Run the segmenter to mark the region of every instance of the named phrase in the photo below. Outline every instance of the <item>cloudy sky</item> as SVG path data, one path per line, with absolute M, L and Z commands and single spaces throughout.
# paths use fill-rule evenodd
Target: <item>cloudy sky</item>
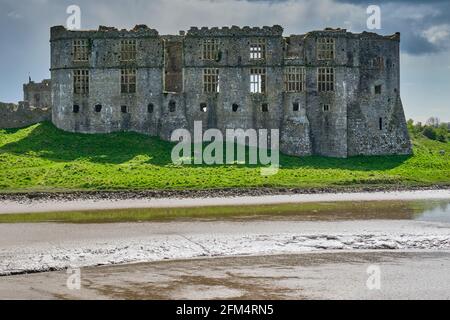
M 81 7 L 82 29 L 95 29 L 100 25 L 130 28 L 137 24 L 146 24 L 164 34 L 177 33 L 192 26 L 213 26 L 240 25 L 258 26 L 279 24 L 284 27 L 286 35 L 302 33 L 327 27 L 342 27 L 354 32 L 360 32 L 367 29 L 366 21 L 368 16 L 366 12 L 368 5 L 379 5 L 381 9 L 381 34 L 391 34 L 398 31 L 402 34 L 401 50 L 402 96 L 407 118 L 424 121 L 431 116 L 438 116 L 443 121 L 450 121 L 450 0 L 392 0 L 386 1 L 370 0 L 185 0 L 37 0 L 0 0 L 0 102 L 15 102 L 22 99 L 22 84 L 28 80 L 28 74 L 36 81 L 49 77 L 49 27 L 55 25 L 65 25 L 67 17 L 66 8 L 73 3 Z

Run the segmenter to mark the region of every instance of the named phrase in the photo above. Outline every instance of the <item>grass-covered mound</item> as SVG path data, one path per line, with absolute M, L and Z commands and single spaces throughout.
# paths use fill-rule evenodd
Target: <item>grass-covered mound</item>
M 121 133 L 89 135 L 69 133 L 59 130 L 49 123 L 41 123 L 27 128 L 0 130 L 0 192 L 70 190 L 94 190 L 185 189 L 269 187 L 293 187 L 306 188 L 395 184 L 407 186 L 424 186 L 433 184 L 450 185 L 450 144 L 431 140 L 423 136 L 414 137 L 414 156 L 404 156 L 353 157 L 348 159 L 338 159 L 315 156 L 300 158 L 281 155 L 280 162 L 281 168 L 277 175 L 262 177 L 259 166 L 238 164 L 209 166 L 205 165 L 189 165 L 177 166 L 173 164 L 170 157 L 173 144 L 137 133 Z

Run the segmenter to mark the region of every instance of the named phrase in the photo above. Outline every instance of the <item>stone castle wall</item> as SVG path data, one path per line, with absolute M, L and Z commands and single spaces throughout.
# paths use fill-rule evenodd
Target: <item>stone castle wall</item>
M 51 95 L 51 80 L 46 79 L 41 82 L 37 83 L 34 82 L 30 79 L 29 83 L 23 85 L 23 90 L 24 98 L 23 100 L 33 107 L 46 109 L 47 108 L 51 108 L 52 104 Z
M 36 108 L 31 106 L 26 102 L 21 102 L 18 104 L 4 103 L 0 103 L 0 128 L 19 128 L 29 126 L 29 125 L 44 121 L 50 121 L 52 113 L 50 108 Z
M 193 28 L 178 36 L 160 36 L 156 30 L 141 26 L 129 31 L 102 27 L 97 31 L 69 31 L 62 27 L 52 27 L 51 32 L 51 57 L 53 120 L 56 126 L 67 131 L 91 133 L 133 130 L 168 140 L 173 130 L 180 128 L 193 129 L 194 121 L 203 121 L 204 129 L 217 128 L 223 131 L 229 128 L 281 129 L 281 152 L 300 156 L 313 154 L 337 157 L 344 157 L 356 155 L 405 154 L 412 152 L 400 97 L 399 74 L 399 35 L 383 36 L 370 33 L 353 34 L 341 29 L 329 29 L 284 37 L 281 26 L 257 28 Z M 298 92 L 284 92 L 284 71 L 288 66 L 300 66 L 306 69 L 305 90 Z M 135 94 L 122 94 L 120 88 L 120 72 L 125 66 L 137 69 L 137 89 Z M 332 67 L 335 71 L 335 90 L 331 92 L 318 92 L 317 71 L 318 67 Z M 250 69 L 263 66 L 266 70 L 266 92 L 262 94 L 250 93 Z M 89 69 L 89 95 L 73 94 L 73 69 Z M 204 68 L 218 68 L 220 77 L 220 91 L 213 93 L 203 93 L 203 72 Z M 137 57 L 134 63 L 124 63 L 119 60 L 120 39 L 137 39 Z M 335 58 L 325 61 L 317 59 L 317 38 L 326 37 L 335 39 Z M 72 44 L 75 39 L 88 39 L 90 44 L 89 62 L 73 62 Z M 220 51 L 217 60 L 202 60 L 202 48 L 203 39 L 216 39 L 219 43 Z M 249 45 L 254 39 L 265 39 L 266 59 L 250 60 Z M 383 57 L 383 68 L 375 68 L 372 64 L 377 57 Z M 74 104 L 80 107 L 79 113 L 72 112 Z M 95 111 L 95 105 L 102 105 L 101 113 Z M 381 86 L 381 92 L 375 93 L 375 86 Z M 324 105 L 329 105 L 329 110 L 324 111 Z M 122 106 L 126 106 L 127 112 L 122 112 Z

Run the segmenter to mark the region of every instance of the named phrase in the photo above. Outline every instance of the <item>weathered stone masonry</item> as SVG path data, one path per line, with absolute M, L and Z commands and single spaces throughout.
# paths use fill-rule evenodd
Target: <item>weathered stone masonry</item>
M 17 128 L 29 126 L 29 125 L 44 121 L 50 121 L 52 116 L 51 105 L 52 107 L 51 94 L 51 81 L 48 79 L 41 81 L 43 82 L 36 83 L 30 80 L 28 83 L 23 85 L 23 89 L 24 99 L 17 104 L 9 103 L 0 103 L 0 128 Z
M 51 64 L 53 121 L 59 128 L 73 132 L 96 133 L 133 130 L 168 140 L 174 129 L 185 128 L 193 131 L 194 121 L 203 121 L 204 129 L 217 128 L 223 132 L 228 128 L 280 129 L 282 153 L 301 156 L 314 154 L 337 157 L 360 155 L 410 154 L 411 147 L 400 97 L 399 47 L 400 35 L 384 36 L 366 32 L 354 34 L 342 29 L 328 29 L 284 37 L 281 26 L 257 28 L 193 28 L 176 36 L 160 36 L 156 30 L 140 25 L 129 31 L 103 27 L 96 31 L 69 31 L 60 26 L 51 28 Z

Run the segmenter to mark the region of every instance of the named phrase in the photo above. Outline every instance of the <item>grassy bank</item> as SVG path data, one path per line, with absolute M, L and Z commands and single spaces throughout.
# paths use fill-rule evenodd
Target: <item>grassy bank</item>
M 24 129 L 0 130 L 0 192 L 13 192 L 83 190 L 124 190 L 234 188 L 271 187 L 287 187 L 304 188 L 377 185 L 423 186 L 434 185 L 450 185 L 450 144 L 431 140 L 421 136 L 414 137 L 414 156 L 404 156 L 355 157 L 347 159 L 337 159 L 314 156 L 301 158 L 284 156 L 280 158 L 281 169 L 278 174 L 271 176 L 262 176 L 258 165 L 222 165 L 218 166 L 196 165 L 177 166 L 172 163 L 170 156 L 173 144 L 158 139 L 135 133 L 121 133 L 89 135 L 68 133 L 59 130 L 49 123 L 42 123 Z

